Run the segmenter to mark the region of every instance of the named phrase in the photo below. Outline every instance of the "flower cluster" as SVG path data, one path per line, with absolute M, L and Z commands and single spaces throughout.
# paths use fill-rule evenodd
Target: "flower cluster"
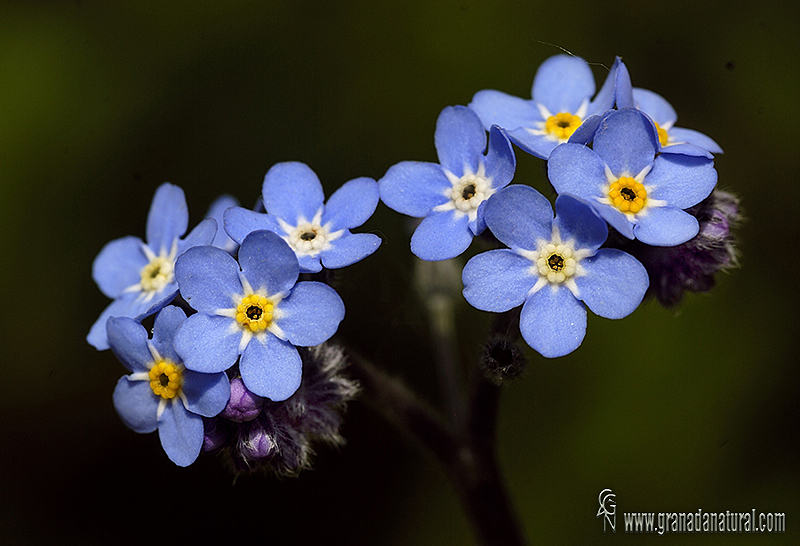
M 268 170 L 263 183 L 259 210 L 244 209 L 229 195 L 212 204 L 207 217 L 187 235 L 188 213 L 182 189 L 167 183 L 157 189 L 147 221 L 146 243 L 133 236 L 109 242 L 94 261 L 93 276 L 101 291 L 113 300 L 93 325 L 86 340 L 99 350 L 110 348 L 131 374 L 120 379 L 112 399 L 125 425 L 140 433 L 158 431 L 166 455 L 178 465 L 190 465 L 202 451 L 223 453 L 237 472 L 263 468 L 289 476 L 308 466 L 313 441 L 340 444 L 341 414 L 359 387 L 342 373 L 347 364 L 342 350 L 328 343 L 346 314 L 344 303 L 322 270 L 342 268 L 366 258 L 378 249 L 382 240 L 372 233 L 351 233 L 371 217 L 380 201 L 397 212 L 421 219 L 410 239 L 410 252 L 425 261 L 450 260 L 464 254 L 478 236 L 496 246 L 469 258 L 461 272 L 464 299 L 477 309 L 501 314 L 518 308 L 518 332 L 537 353 L 550 358 L 569 354 L 581 345 L 587 328 L 587 308 L 603 318 L 620 319 L 631 314 L 649 293 L 665 305 L 677 305 L 685 291 L 705 291 L 713 286 L 716 273 L 737 263 L 732 230 L 740 214 L 737 198 L 718 189 L 713 155 L 723 152 L 716 142 L 697 131 L 676 127 L 677 113 L 667 101 L 651 91 L 633 88 L 627 66 L 617 57 L 598 93 L 590 65 L 578 57 L 560 54 L 545 61 L 535 74 L 530 101 L 495 90 L 478 91 L 469 105 L 443 108 L 433 134 L 438 163 L 405 160 L 389 168 L 380 181 L 359 177 L 344 184 L 326 200 L 317 174 L 300 162 L 279 163 Z M 519 376 L 526 360 L 507 331 L 489 338 L 483 360 L 484 372 L 496 383 Z M 557 194 L 552 201 L 530 185 L 512 184 L 517 164 L 515 147 L 545 163 L 549 184 Z M 140 322 L 155 315 L 151 339 Z

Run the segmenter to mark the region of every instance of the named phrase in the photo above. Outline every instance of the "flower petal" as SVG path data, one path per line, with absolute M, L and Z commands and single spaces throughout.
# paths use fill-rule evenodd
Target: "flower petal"
M 532 101 L 509 95 L 500 91 L 490 90 L 484 90 L 475 94 L 469 106 L 479 117 L 485 129 L 490 130 L 491 126 L 495 125 L 508 130 L 527 127 L 533 127 L 535 123 L 543 121 L 542 117 Z
M 183 190 L 179 187 L 169 183 L 164 183 L 156 190 L 147 219 L 146 236 L 148 246 L 157 254 L 169 252 L 174 241 L 179 238 L 188 230 L 188 208 Z
M 649 208 L 646 215 L 640 217 L 639 223 L 634 227 L 634 233 L 637 239 L 646 244 L 657 246 L 674 246 L 685 242 L 693 238 L 699 231 L 699 223 L 695 217 L 680 209 L 669 207 L 660 207 L 656 208 Z
M 411 240 L 411 251 L 419 258 L 428 261 L 438 261 L 453 258 L 463 253 L 469 246 L 474 235 L 469 228 L 469 217 L 465 214 L 458 215 L 454 210 L 447 211 L 435 212 L 423 219 L 413 234 Z
M 622 62 L 620 57 L 616 57 L 615 61 L 606 77 L 603 84 L 595 97 L 590 103 L 587 112 L 588 115 L 597 114 L 604 112 L 614 107 L 616 96 L 619 89 L 620 78 L 621 74 L 624 87 L 624 77 L 628 75 L 628 85 L 630 81 L 627 70 Z
M 486 148 L 486 133 L 480 120 L 475 112 L 464 106 L 451 106 L 443 109 L 438 118 L 434 137 L 435 145 L 440 163 L 443 168 L 460 177 L 469 172 L 473 173 L 477 172 L 479 158 Z
M 210 246 L 197 246 L 188 250 L 177 259 L 175 267 L 175 277 L 179 285 L 181 294 L 188 304 L 198 311 L 211 314 L 220 309 L 227 309 L 235 306 L 234 300 L 242 294 L 242 286 L 239 276 L 239 267 L 234 259 L 226 252 L 218 248 Z
M 520 330 L 525 341 L 536 351 L 548 358 L 563 356 L 570 353 L 579 347 L 585 335 L 587 321 L 585 307 L 566 287 L 555 288 L 545 287 L 529 297 L 523 306 L 520 318 Z
M 228 317 L 206 315 L 202 313 L 197 313 L 189 317 L 182 325 L 175 337 L 175 349 L 186 367 L 191 370 L 204 373 L 215 373 L 224 371 L 234 365 L 239 354 L 239 347 L 242 337 L 242 330 L 236 326 L 235 320 Z
M 713 161 L 705 157 L 691 156 L 681 154 L 663 153 L 656 158 L 652 171 L 645 178 L 645 184 L 653 188 L 648 192 L 652 198 L 666 201 L 671 206 L 682 209 L 686 209 L 698 203 L 707 197 L 714 188 L 717 182 L 717 172 L 714 167 Z
M 300 387 L 302 376 L 302 362 L 296 348 L 291 344 L 268 334 L 265 339 L 266 344 L 254 339 L 244 351 L 240 364 L 240 371 L 246 387 L 254 394 L 268 398 L 275 402 L 283 401 L 291 396 Z
M 594 78 L 591 69 L 586 61 L 578 57 L 567 55 L 557 55 L 549 58 L 540 65 L 535 76 L 532 89 L 533 100 L 543 105 L 553 114 L 561 112 L 575 113 L 583 101 L 590 98 L 594 94 L 595 88 Z
M 148 381 L 131 381 L 128 376 L 123 376 L 118 381 L 113 394 L 113 403 L 116 410 L 127 427 L 139 433 L 148 433 L 157 429 L 157 409 L 160 398 L 153 393 Z
M 350 265 L 359 261 L 375 252 L 381 244 L 381 239 L 376 235 L 368 233 L 345 235 L 331 243 L 332 247 L 321 253 L 320 257 L 324 266 L 329 269 L 336 269 Z
M 225 373 L 200 373 L 189 370 L 184 370 L 182 390 L 186 397 L 187 410 L 205 417 L 212 417 L 217 415 L 225 408 L 230 397 L 230 383 Z
M 614 249 L 600 249 L 596 255 L 581 261 L 581 266 L 586 270 L 586 275 L 575 278 L 579 290 L 580 298 L 596 314 L 605 318 L 616 319 L 622 318 L 633 312 L 641 302 L 649 284 L 648 273 L 642 264 L 632 256 L 620 250 Z
M 440 165 L 426 162 L 404 161 L 390 167 L 385 176 L 378 181 L 381 200 L 390 208 L 400 213 L 415 217 L 424 217 L 435 207 L 445 203 L 450 199 L 444 195 L 452 186 L 451 182 L 446 177 Z
M 138 322 L 128 317 L 110 317 L 107 323 L 108 342 L 115 356 L 127 369 L 133 372 L 149 371 L 152 364 L 153 358 L 147 346 L 148 339 L 146 329 Z
M 492 179 L 492 188 L 499 189 L 508 185 L 513 178 L 516 166 L 516 160 L 512 145 L 504 130 L 496 126 L 490 128 L 489 144 L 485 160 L 486 176 Z
M 510 247 L 531 250 L 535 250 L 538 240 L 551 238 L 553 213 L 551 206 L 548 200 L 532 187 L 520 185 L 511 185 L 490 197 L 485 206 L 484 215 L 485 222 L 496 238 Z
M 174 348 L 174 338 L 178 330 L 186 319 L 186 315 L 184 311 L 178 307 L 174 306 L 168 306 L 161 310 L 155 319 L 152 338 L 152 344 L 161 356 L 175 362 L 180 362 L 180 358 Z
M 687 143 L 708 151 L 713 154 L 719 154 L 723 153 L 722 148 L 711 138 L 704 134 L 694 130 L 677 127 L 673 127 L 668 132 L 670 140 L 679 143 Z M 664 151 L 672 152 L 671 148 Z
M 234 207 L 225 211 L 224 216 L 224 228 L 227 233 L 236 243 L 241 244 L 245 237 L 254 231 L 263 230 L 271 231 L 280 235 L 285 235 L 284 231 L 279 225 L 274 216 L 268 214 L 256 212 L 240 207 Z
M 635 106 L 632 85 L 630 75 L 626 66 L 618 56 L 615 62 L 617 72 L 615 82 L 615 102 L 617 109 L 620 109 Z
M 87 337 L 87 342 L 99 350 L 107 350 L 109 346 L 106 327 L 110 317 L 135 317 L 141 308 L 141 304 L 137 302 L 137 294 L 133 293 L 129 293 L 111 302 L 93 324 Z
M 330 222 L 330 231 L 336 231 L 343 229 L 350 229 L 360 226 L 369 219 L 374 212 L 379 201 L 379 192 L 377 182 L 370 178 L 363 177 L 348 181 L 332 194 L 325 206 L 325 210 L 322 217 L 321 224 L 326 225 Z
M 178 466 L 185 467 L 194 462 L 199 454 L 203 443 L 204 433 L 203 421 L 201 417 L 186 410 L 181 401 L 174 401 L 167 404 L 158 425 L 159 436 L 162 447 L 169 458 Z
M 603 161 L 592 149 L 578 144 L 566 143 L 553 150 L 547 163 L 548 177 L 556 191 L 560 194 L 564 193 L 571 194 L 591 202 L 602 196 L 602 188 L 608 184 Z
M 608 235 L 608 229 L 605 220 L 600 217 L 592 207 L 576 198 L 563 193 L 556 198 L 556 216 L 554 222 L 559 229 L 562 240 L 574 239 L 577 244 L 577 248 L 584 248 L 594 250 L 598 249 L 605 241 Z
M 296 282 L 299 275 L 299 267 L 297 258 L 293 250 L 280 236 L 268 231 L 257 231 L 248 235 L 244 240 L 239 250 L 239 261 L 243 274 L 254 290 L 265 289 L 269 295 L 288 292 Z
M 229 208 L 237 207 L 239 203 L 235 197 L 225 194 L 217 198 L 210 206 L 206 216 L 208 218 L 213 218 L 217 224 L 217 229 L 215 237 L 211 244 L 228 252 L 233 252 L 238 244 L 227 234 L 224 228 L 224 213 Z
M 92 276 L 102 293 L 112 299 L 120 296 L 128 288 L 141 282 L 141 270 L 149 262 L 142 249 L 143 241 L 137 237 L 129 236 L 111 241 L 105 245 L 95 259 L 92 266 Z
M 652 118 L 657 123 L 661 126 L 671 126 L 677 121 L 677 113 L 667 100 L 658 94 L 649 90 L 638 88 L 633 88 L 633 95 L 635 106 Z
M 307 165 L 297 162 L 285 162 L 274 165 L 266 174 L 262 189 L 263 203 L 268 214 L 275 215 L 295 227 L 303 219 L 309 222 L 323 205 L 324 197 L 323 189 L 318 177 Z
M 345 308 L 343 302 L 337 292 L 329 286 L 319 282 L 306 281 L 296 284 L 289 297 L 281 301 L 279 306 L 282 316 L 276 323 L 285 333 L 287 338 L 292 344 L 300 346 L 315 346 L 328 340 L 336 331 L 345 314 Z
M 493 312 L 504 312 L 523 304 L 527 294 L 535 285 L 537 277 L 530 273 L 531 261 L 507 249 L 499 249 L 478 254 L 468 261 L 462 272 L 462 280 L 464 284 L 463 294 L 466 300 L 474 307 L 481 310 Z
M 189 248 L 200 245 L 209 245 L 214 241 L 217 231 L 223 231 L 221 225 L 218 226 L 215 219 L 207 218 L 199 223 L 183 240 L 179 240 L 178 247 L 178 256 Z
M 631 108 L 626 108 L 612 113 L 603 120 L 594 137 L 593 148 L 596 153 L 609 167 L 615 176 L 635 176 L 646 167 L 652 164 L 658 147 L 658 139 L 653 122 L 638 110 Z
M 543 159 L 547 159 L 555 148 L 562 143 L 558 140 L 554 140 L 551 136 L 543 134 L 533 134 L 526 128 L 519 128 L 507 131 L 509 138 L 520 148 L 527 153 Z

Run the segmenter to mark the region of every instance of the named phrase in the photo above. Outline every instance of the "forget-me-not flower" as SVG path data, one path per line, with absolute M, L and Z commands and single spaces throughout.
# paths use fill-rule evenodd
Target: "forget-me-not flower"
M 277 401 L 285 400 L 295 392 L 300 385 L 302 374 L 301 359 L 295 346 L 315 346 L 329 339 L 335 332 L 344 316 L 344 304 L 334 289 L 320 282 L 298 282 L 299 266 L 294 252 L 279 235 L 262 229 L 247 235 L 239 248 L 238 262 L 223 250 L 210 246 L 194 247 L 182 255 L 176 263 L 175 273 L 183 298 L 198 312 L 188 318 L 176 336 L 175 347 L 188 369 L 206 373 L 221 372 L 233 366 L 240 354 L 239 370 L 246 387 L 255 394 Z
M 640 304 L 648 286 L 648 274 L 644 267 L 631 255 L 616 249 L 599 248 L 607 239 L 608 229 L 606 223 L 588 206 L 572 196 L 561 195 L 557 198 L 555 220 L 549 201 L 530 186 L 513 185 L 501 191 L 488 201 L 485 212 L 486 222 L 493 234 L 511 249 L 492 250 L 473 257 L 463 269 L 464 296 L 471 305 L 485 311 L 504 312 L 521 305 L 520 330 L 525 342 L 545 357 L 563 356 L 575 350 L 584 339 L 587 321 L 585 306 L 601 317 L 616 319 L 630 315 Z
M 556 192 L 572 194 L 590 203 L 618 231 L 627 238 L 635 238 L 646 244 L 658 246 L 673 246 L 689 240 L 698 233 L 699 225 L 696 218 L 684 210 L 700 202 L 710 194 L 718 178 L 711 158 L 668 152 L 669 148 L 660 149 L 655 128 L 651 120 L 638 109 L 624 108 L 606 115 L 595 134 L 592 148 L 569 142 L 555 149 L 548 160 L 548 176 Z
M 581 58 L 568 55 L 556 55 L 543 62 L 538 69 L 532 85 L 532 100 L 527 100 L 494 90 L 484 90 L 476 93 L 469 107 L 476 112 L 487 130 L 494 124 L 506 129 L 512 141 L 525 151 L 538 157 L 547 159 L 554 148 L 568 140 L 587 118 L 604 113 L 615 105 L 616 83 L 622 64 L 618 57 L 598 94 L 591 100 L 595 92 L 595 81 L 589 64 Z
M 183 190 L 175 185 L 164 183 L 158 188 L 154 196 L 148 216 L 146 230 L 147 244 L 137 237 L 130 236 L 114 240 L 106 244 L 94 260 L 92 271 L 93 278 L 102 292 L 114 301 L 103 311 L 90 330 L 86 340 L 100 351 L 109 348 L 106 332 L 106 322 L 111 316 L 128 317 L 140 320 L 155 313 L 174 299 L 179 290 L 174 278 L 174 265 L 177 257 L 192 246 L 210 244 L 216 234 L 216 222 L 212 219 L 207 219 L 199 223 L 184 239 L 179 239 L 188 229 L 188 210 Z
M 484 155 L 487 145 L 486 134 L 480 121 L 474 112 L 463 106 L 446 107 L 438 118 L 434 137 L 439 163 L 405 161 L 392 166 L 378 183 L 380 188 L 380 197 L 386 205 L 395 211 L 415 217 L 424 217 L 411 238 L 411 251 L 420 258 L 429 261 L 445 260 L 459 255 L 467 249 L 473 237 L 485 230 L 482 205 L 492 194 L 509 183 L 513 177 L 516 163 L 511 144 L 501 129 L 494 127 L 490 130 L 488 149 Z
M 185 369 L 173 346 L 174 335 L 187 317 L 180 308 L 169 306 L 161 310 L 155 320 L 152 339 L 148 340 L 146 329 L 139 323 L 127 317 L 113 317 L 107 322 L 108 338 L 111 349 L 131 374 L 119 379 L 113 395 L 114 406 L 125 424 L 135 432 L 146 433 L 158 430 L 162 447 L 170 459 L 179 466 L 188 466 L 197 458 L 203 444 L 204 434 L 203 417 L 214 417 L 226 407 L 230 393 L 229 381 L 225 373 L 200 373 Z
M 373 179 L 364 177 L 349 181 L 340 188 L 323 205 L 324 197 L 323 188 L 317 176 L 307 165 L 297 162 L 285 162 L 274 165 L 265 176 L 262 188 L 262 198 L 266 213 L 255 212 L 239 207 L 230 208 L 224 213 L 225 231 L 240 244 L 249 233 L 258 230 L 268 230 L 281 236 L 295 252 L 302 272 L 319 272 L 323 266 L 329 269 L 341 268 L 357 262 L 376 251 L 381 242 L 379 237 L 370 233 L 352 234 L 349 230 L 365 223 L 374 212 L 379 200 L 377 184 Z

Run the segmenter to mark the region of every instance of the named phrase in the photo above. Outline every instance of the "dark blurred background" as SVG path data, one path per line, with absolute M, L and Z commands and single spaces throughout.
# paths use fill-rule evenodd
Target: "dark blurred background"
M 490 88 L 527 98 L 537 65 L 563 47 L 591 62 L 600 83 L 617 54 L 623 56 L 635 85 L 662 93 L 679 112 L 679 126 L 700 130 L 717 140 L 726 152 L 716 158 L 720 186 L 740 194 L 747 218 L 741 232 L 742 268 L 722 276 L 712 294 L 688 296 L 676 311 L 649 302 L 621 322 L 591 316 L 584 346 L 568 357 L 548 361 L 529 352 L 529 371 L 503 394 L 500 421 L 500 459 L 526 533 L 536 544 L 587 544 L 603 540 L 727 544 L 728 535 L 622 537 L 603 533 L 596 515 L 599 490 L 613 488 L 620 511 L 731 511 L 786 512 L 787 535 L 736 536 L 737 544 L 796 543 L 800 519 L 800 422 L 797 305 L 800 168 L 797 140 L 800 112 L 797 2 L 493 2 L 408 0 L 403 2 L 204 1 L 0 1 L 0 351 L 0 544 L 132 544 L 175 537 L 182 545 L 227 539 L 251 543 L 338 544 L 472 544 L 472 535 L 447 478 L 434 461 L 360 402 L 352 403 L 343 431 L 348 443 L 342 450 L 319 449 L 314 470 L 288 481 L 259 476 L 234 479 L 212 455 L 183 470 L 166 459 L 155 434 L 140 436 L 125 428 L 111 406 L 111 392 L 124 370 L 109 352 L 97 353 L 84 337 L 107 301 L 91 280 L 91 261 L 107 241 L 127 235 L 143 236 L 147 212 L 155 187 L 167 180 L 185 189 L 194 225 L 219 193 L 231 193 L 249 207 L 259 194 L 264 173 L 277 161 L 301 160 L 317 171 L 329 194 L 351 177 L 379 177 L 401 159 L 436 160 L 432 137 L 437 114 L 446 105 L 467 104 L 475 92 Z M 360 350 L 437 403 L 424 309 L 412 287 L 413 267 L 404 218 L 382 206 L 363 229 L 384 236 L 379 253 L 341 273 L 337 286 L 348 308 L 337 339 Z M 490 317 L 457 302 L 463 356 L 475 360 Z M 546 190 L 542 162 L 519 152 L 517 181 Z

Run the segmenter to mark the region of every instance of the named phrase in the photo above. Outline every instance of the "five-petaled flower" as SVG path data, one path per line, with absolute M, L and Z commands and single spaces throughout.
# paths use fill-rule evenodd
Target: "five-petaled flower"
M 318 177 L 307 165 L 297 162 L 287 162 L 274 165 L 265 176 L 262 188 L 262 198 L 267 214 L 256 212 L 239 207 L 229 208 L 224 215 L 225 229 L 232 239 L 241 244 L 245 237 L 253 231 L 266 230 L 280 235 L 295 252 L 302 272 L 319 272 L 323 266 L 329 269 L 341 268 L 356 263 L 376 251 L 381 242 L 377 235 L 367 233 L 353 234 L 348 230 L 362 225 L 374 212 L 379 199 L 377 184 L 373 179 L 364 177 L 349 181 L 336 191 L 324 205 L 323 189 Z
M 717 174 L 711 158 L 669 152 L 669 148 L 660 149 L 655 127 L 650 119 L 637 109 L 624 108 L 606 116 L 595 133 L 592 148 L 573 143 L 563 144 L 554 150 L 548 162 L 548 176 L 557 192 L 575 195 L 593 205 L 603 218 L 625 237 L 656 246 L 673 246 L 689 240 L 698 233 L 699 225 L 696 218 L 684 210 L 700 202 L 710 194 L 716 184 Z
M 595 90 L 595 82 L 590 66 L 582 58 L 566 55 L 555 55 L 541 64 L 534 79 L 532 89 L 532 100 L 527 100 L 494 90 L 484 90 L 476 93 L 469 107 L 477 113 L 487 130 L 494 124 L 507 130 L 509 136 L 514 143 L 527 152 L 541 158 L 547 159 L 554 148 L 568 140 L 587 118 L 601 114 L 613 107 L 615 103 L 617 77 L 621 74 L 622 61 L 617 58 L 601 89 L 592 101 Z
M 485 217 L 489 228 L 496 237 L 510 248 L 488 251 L 472 258 L 463 269 L 464 296 L 471 305 L 485 311 L 504 312 L 521 305 L 520 330 L 526 342 L 545 357 L 563 356 L 575 350 L 584 339 L 587 321 L 585 305 L 602 317 L 616 319 L 630 315 L 640 304 L 648 286 L 648 275 L 645 269 L 635 258 L 620 250 L 600 248 L 607 238 L 608 230 L 606 223 L 587 205 L 571 196 L 561 195 L 557 198 L 555 220 L 548 200 L 530 186 L 513 185 L 499 192 L 486 205 Z
M 162 446 L 169 458 L 179 466 L 188 466 L 197 458 L 203 445 L 204 433 L 203 417 L 214 417 L 226 407 L 230 393 L 229 381 L 225 373 L 200 373 L 185 369 L 173 346 L 174 335 L 187 317 L 180 308 L 169 306 L 161 310 L 155 320 L 152 339 L 148 340 L 146 329 L 135 320 L 125 317 L 113 317 L 107 322 L 108 340 L 113 353 L 132 374 L 120 378 L 113 394 L 114 406 L 125 424 L 138 433 L 149 433 L 157 429 Z
M 114 300 L 101 314 L 92 327 L 86 340 L 100 351 L 109 348 L 105 324 L 111 316 L 134 318 L 140 320 L 155 313 L 174 299 L 178 292 L 178 286 L 174 278 L 174 265 L 177 257 L 192 246 L 210 244 L 216 234 L 216 222 L 211 218 L 201 222 L 183 239 L 178 238 L 186 232 L 188 225 L 188 211 L 183 190 L 175 185 L 165 183 L 158 188 L 154 196 L 148 217 L 146 230 L 147 244 L 137 237 L 131 236 L 114 240 L 105 245 L 94 261 L 92 275 L 99 288 L 105 295 Z
M 295 253 L 281 237 L 272 232 L 261 230 L 247 235 L 239 248 L 238 263 L 226 252 L 216 247 L 204 246 L 192 248 L 179 258 L 176 264 L 175 273 L 183 298 L 198 312 L 188 318 L 176 336 L 175 347 L 188 369 L 208 373 L 219 372 L 232 368 L 240 354 L 239 370 L 244 383 L 251 392 L 275 401 L 285 400 L 297 390 L 301 382 L 302 364 L 296 346 L 315 346 L 329 339 L 335 332 L 344 316 L 344 304 L 334 289 L 320 282 L 307 281 L 298 283 L 299 267 Z
M 429 261 L 445 260 L 459 255 L 467 249 L 473 238 L 485 229 L 483 218 L 483 204 L 497 190 L 506 186 L 513 178 L 516 162 L 510 143 L 502 130 L 496 127 L 491 128 L 487 153 L 483 155 L 487 145 L 485 132 L 476 114 L 464 106 L 446 107 L 438 117 L 434 139 L 440 164 L 412 161 L 405 161 L 392 166 L 379 182 L 380 196 L 384 203 L 395 211 L 415 217 L 424 217 L 411 238 L 411 251 L 420 258 Z

